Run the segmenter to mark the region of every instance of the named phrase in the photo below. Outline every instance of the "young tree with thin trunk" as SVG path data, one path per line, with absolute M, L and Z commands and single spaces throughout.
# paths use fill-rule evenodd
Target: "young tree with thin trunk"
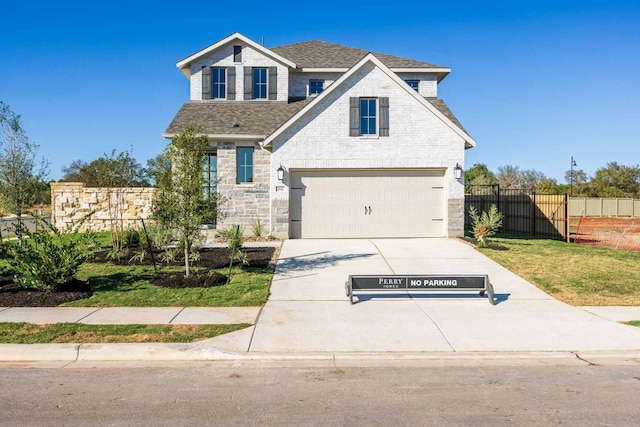
M 0 101 L 0 207 L 17 216 L 18 221 L 21 225 L 23 212 L 37 202 L 41 191 L 41 184 L 44 180 L 48 171 L 48 162 L 43 158 L 37 159 L 39 146 L 29 139 L 21 125 L 20 116 L 11 111 L 8 105 Z
M 177 232 L 179 242 L 184 251 L 185 265 L 185 276 L 190 276 L 190 256 L 193 244 L 200 235 L 200 228 L 204 221 L 206 213 L 204 209 L 204 179 L 202 171 L 204 156 L 209 145 L 207 137 L 199 134 L 195 127 L 191 126 L 182 130 L 165 150 L 164 155 L 172 166 L 171 176 L 160 180 L 156 183 L 160 190 L 154 206 L 154 217 L 161 223 Z

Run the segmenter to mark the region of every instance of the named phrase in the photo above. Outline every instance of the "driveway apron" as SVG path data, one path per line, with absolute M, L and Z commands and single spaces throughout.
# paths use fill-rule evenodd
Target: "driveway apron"
M 465 243 L 454 239 L 361 239 L 357 240 L 289 240 L 284 242 L 274 276 L 270 296 L 256 324 L 249 350 L 257 352 L 403 352 L 635 350 L 640 351 L 640 329 L 612 322 L 584 310 L 560 302 L 486 257 Z M 359 295 L 357 304 L 350 305 L 344 286 L 349 274 L 488 274 L 500 303 L 494 306 L 476 293 L 440 293 Z

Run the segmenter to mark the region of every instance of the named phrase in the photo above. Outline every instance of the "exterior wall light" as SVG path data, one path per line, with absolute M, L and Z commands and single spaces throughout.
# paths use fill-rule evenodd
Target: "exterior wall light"
M 463 170 L 460 164 L 458 163 L 456 163 L 456 165 L 454 169 L 454 173 L 455 177 L 457 180 L 461 179 Z
M 283 181 L 284 175 L 284 169 L 281 164 L 280 166 L 277 170 L 277 176 L 279 181 Z

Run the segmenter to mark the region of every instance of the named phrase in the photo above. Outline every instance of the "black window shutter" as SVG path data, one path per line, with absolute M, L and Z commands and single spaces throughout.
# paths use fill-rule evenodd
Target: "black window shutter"
M 360 136 L 360 101 L 358 97 L 350 97 L 349 102 L 349 136 Z
M 227 80 L 226 84 L 227 88 L 227 100 L 236 100 L 236 75 L 234 66 L 230 66 L 226 68 Z
M 389 137 L 389 97 L 380 97 L 379 100 L 380 105 L 379 106 L 380 121 L 379 122 L 379 136 L 384 137 Z
M 269 76 L 268 77 L 268 100 L 277 100 L 277 67 L 269 67 L 268 72 Z
M 251 100 L 253 94 L 252 67 L 244 67 L 244 99 L 247 100 Z
M 211 85 L 212 81 L 211 72 L 211 68 L 207 66 L 202 68 L 202 99 L 207 100 L 211 99 L 212 91 Z

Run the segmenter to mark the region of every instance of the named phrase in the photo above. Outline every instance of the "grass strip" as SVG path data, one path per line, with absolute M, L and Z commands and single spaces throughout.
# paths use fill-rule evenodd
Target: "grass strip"
M 633 326 L 640 327 L 640 320 L 636 320 L 632 321 L 624 322 L 626 324 Z
M 631 306 L 640 305 L 640 253 L 579 245 L 553 240 L 518 238 L 496 238 L 491 241 L 497 245 L 502 246 L 503 250 L 479 248 L 482 253 L 556 298 L 572 305 L 606 306 L 611 305 Z
M 0 323 L 0 343 L 27 344 L 56 343 L 188 343 L 203 340 L 249 327 L 250 324 L 197 325 L 142 325 L 138 324 L 122 325 L 93 325 L 77 323 L 62 323 L 41 325 L 28 323 Z
M 94 293 L 92 297 L 64 304 L 69 307 L 144 307 L 194 306 L 233 307 L 261 306 L 266 302 L 274 270 L 270 268 L 245 268 L 235 267 L 230 284 L 215 287 L 174 289 L 158 287 L 148 281 L 154 276 L 153 267 L 129 265 L 123 266 L 106 263 L 84 263 L 79 270 L 78 277 L 83 280 L 88 280 Z M 184 271 L 184 267 L 176 266 L 164 266 L 162 271 Z M 218 269 L 222 274 L 227 274 L 226 269 Z

